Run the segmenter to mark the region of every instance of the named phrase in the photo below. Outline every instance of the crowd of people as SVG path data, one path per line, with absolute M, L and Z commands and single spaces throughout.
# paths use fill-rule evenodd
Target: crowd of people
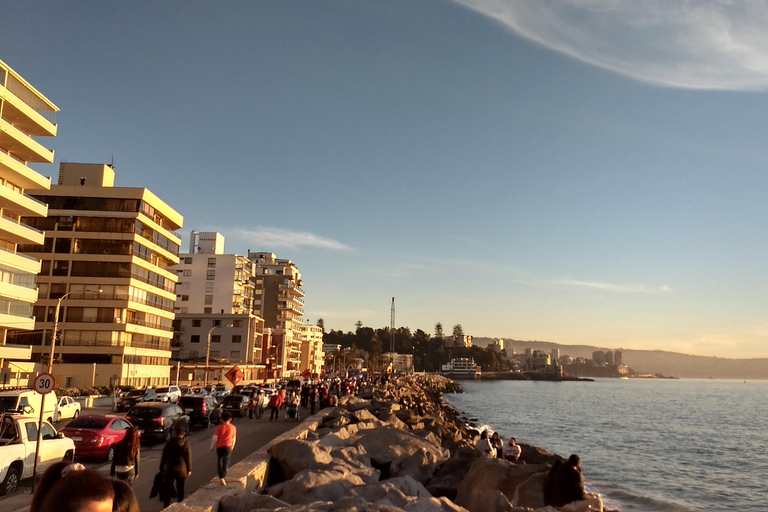
M 479 441 L 476 444 L 476 449 L 482 456 L 490 458 L 500 458 L 513 463 L 525 462 L 519 460 L 523 450 L 517 443 L 515 437 L 510 437 L 506 446 L 498 432 L 494 432 L 490 437 L 488 431 L 484 430 L 481 434 Z

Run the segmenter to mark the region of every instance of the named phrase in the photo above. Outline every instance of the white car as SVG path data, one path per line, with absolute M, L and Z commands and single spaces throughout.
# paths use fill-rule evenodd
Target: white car
M 230 394 L 230 390 L 224 386 L 217 386 L 213 392 L 213 397 L 217 399 L 217 400 L 222 399 Z
M 181 396 L 181 391 L 179 387 L 172 385 L 173 386 L 157 388 L 155 391 L 158 400 L 163 402 L 176 403 Z
M 78 417 L 81 412 L 81 404 L 68 396 L 63 396 L 59 398 L 54 415 L 53 422 L 56 423 L 65 419 L 73 419 Z

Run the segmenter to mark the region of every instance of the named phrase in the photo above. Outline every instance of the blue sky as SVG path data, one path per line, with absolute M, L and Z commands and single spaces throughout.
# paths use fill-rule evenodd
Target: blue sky
M 460 322 L 467 334 L 734 357 L 768 357 L 767 163 L 768 14 L 767 2 L 550 0 L 245 2 L 9 2 L 3 5 L 0 57 L 60 107 L 58 138 L 42 141 L 68 162 L 115 162 L 118 186 L 147 186 L 185 216 L 184 247 L 190 230 L 223 232 L 229 253 L 266 249 L 295 262 L 303 273 L 308 319 L 324 318 L 328 328 L 352 330 L 357 320 L 375 327 L 389 325 L 390 299 L 396 297 L 397 324 L 432 331 L 437 321 L 448 329 Z M 38 166 L 43 175 L 57 175 L 57 166 Z

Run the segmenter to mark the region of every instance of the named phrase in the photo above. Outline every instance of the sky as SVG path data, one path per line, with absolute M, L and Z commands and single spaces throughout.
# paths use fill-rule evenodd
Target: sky
M 657 0 L 464 0 L 155 2 L 47 1 L 2 3 L 0 57 L 58 106 L 58 137 L 40 141 L 56 152 L 56 164 L 34 167 L 55 181 L 59 162 L 115 163 L 117 186 L 147 187 L 184 215 L 183 247 L 186 251 L 190 230 L 222 232 L 227 254 L 266 250 L 293 261 L 302 273 L 308 321 L 323 318 L 327 329 L 354 330 L 357 320 L 374 327 L 389 326 L 391 299 L 396 298 L 396 325 L 433 332 L 438 321 L 448 333 L 456 323 L 471 335 L 631 349 L 665 350 L 718 357 L 768 357 L 768 145 L 764 140 L 768 122 L 768 2 Z

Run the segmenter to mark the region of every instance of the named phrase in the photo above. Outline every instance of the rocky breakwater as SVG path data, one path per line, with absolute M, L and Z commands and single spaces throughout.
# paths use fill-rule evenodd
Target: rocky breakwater
M 554 508 L 544 507 L 542 499 L 544 477 L 557 456 L 524 444 L 521 463 L 515 464 L 499 459 L 481 458 L 474 449 L 476 431 L 468 430 L 458 418 L 458 412 L 440 403 L 442 393 L 460 391 L 452 381 L 440 376 L 416 376 L 391 379 L 385 386 L 363 388 L 358 396 L 343 397 L 338 407 L 326 411 L 316 431 L 309 433 L 307 439 L 288 439 L 273 445 L 267 450 L 272 464 L 266 488 L 261 492 L 244 492 L 222 498 L 220 510 L 224 512 L 242 512 L 280 510 L 284 512 L 385 511 L 429 512 L 448 511 L 488 512 L 544 510 L 555 512 Z

